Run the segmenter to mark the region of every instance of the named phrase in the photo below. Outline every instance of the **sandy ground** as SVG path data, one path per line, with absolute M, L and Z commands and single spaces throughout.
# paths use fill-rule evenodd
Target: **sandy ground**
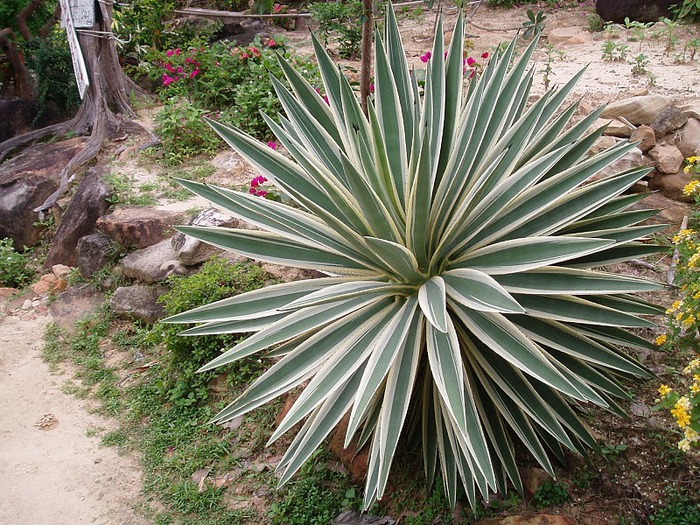
M 110 428 L 110 422 L 90 413 L 91 403 L 64 393 L 61 388 L 68 376 L 51 374 L 48 366 L 42 359 L 42 334 L 51 317 L 24 313 L 20 316 L 6 316 L 0 320 L 0 520 L 3 525 L 77 525 L 81 524 L 138 525 L 147 523 L 134 508 L 140 497 L 140 471 L 135 459 L 119 455 L 115 449 L 100 446 L 98 437 L 88 437 L 87 429 Z

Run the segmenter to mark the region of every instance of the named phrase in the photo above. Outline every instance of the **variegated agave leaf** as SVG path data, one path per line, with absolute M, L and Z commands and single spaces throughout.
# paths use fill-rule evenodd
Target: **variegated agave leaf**
M 662 285 L 593 269 L 658 251 L 644 240 L 659 227 L 637 226 L 648 214 L 628 210 L 640 198 L 623 194 L 648 171 L 640 168 L 582 186 L 584 181 L 635 147 L 625 142 L 589 157 L 587 151 L 604 130 L 588 131 L 600 112 L 566 128 L 577 106 L 562 107 L 578 77 L 527 106 L 533 71 L 528 67 L 536 41 L 515 58 L 515 42 L 491 60 L 481 76 L 465 82 L 463 71 L 464 21 L 459 18 L 448 50 L 440 37 L 435 41 L 422 93 L 407 63 L 393 11 L 388 8 L 384 34 L 376 36 L 375 93 L 366 117 L 349 83 L 315 39 L 315 47 L 329 103 L 283 60 L 290 89 L 275 83 L 286 117 L 268 121 L 289 158 L 237 130 L 211 121 L 215 130 L 237 151 L 289 196 L 294 206 L 187 180 L 182 184 L 261 230 L 181 227 L 181 231 L 218 246 L 257 259 L 324 272 L 328 277 L 271 286 L 177 315 L 170 322 L 201 323 L 187 334 L 255 332 L 203 368 L 208 370 L 265 350 L 280 358 L 245 393 L 216 416 L 220 423 L 235 418 L 306 382 L 306 387 L 270 439 L 274 440 L 300 422 L 304 423 L 280 464 L 282 483 L 291 477 L 347 413 L 349 420 L 345 442 L 357 439 L 371 449 L 364 505 L 382 497 L 400 439 L 421 444 L 429 484 L 439 468 L 449 501 L 455 503 L 458 481 L 473 504 L 492 491 L 505 491 L 508 480 L 521 490 L 512 440 L 520 440 L 551 475 L 550 453 L 561 456 L 565 448 L 582 453 L 597 443 L 577 414 L 583 403 L 592 403 L 620 413 L 616 398 L 628 396 L 617 380 L 621 376 L 649 376 L 648 371 L 619 348 L 651 346 L 625 329 L 652 325 L 640 315 L 658 312 L 634 293 L 659 289 Z

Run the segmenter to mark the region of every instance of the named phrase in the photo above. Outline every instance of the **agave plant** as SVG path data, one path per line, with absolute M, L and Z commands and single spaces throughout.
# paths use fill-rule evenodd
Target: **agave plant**
M 239 131 L 211 121 L 217 133 L 288 195 L 293 206 L 218 187 L 183 180 L 183 185 L 259 228 L 255 230 L 183 227 L 178 230 L 215 245 L 260 260 L 323 272 L 325 277 L 275 285 L 217 302 L 168 319 L 172 322 L 200 323 L 183 334 L 254 333 L 203 367 L 206 371 L 261 352 L 275 359 L 269 370 L 215 417 L 220 423 L 235 418 L 303 384 L 304 389 L 271 437 L 271 442 L 304 421 L 279 466 L 284 484 L 342 420 L 348 418 L 346 442 L 370 448 L 365 501 L 367 507 L 383 495 L 397 446 L 421 446 L 428 485 L 439 470 L 450 502 L 454 504 L 460 480 L 472 505 L 492 491 L 522 490 L 514 453 L 514 441 L 520 441 L 551 475 L 550 454 L 562 458 L 566 449 L 581 453 L 598 446 L 578 414 L 585 402 L 625 415 L 616 399 L 629 396 L 619 378 L 649 375 L 649 371 L 620 349 L 652 346 L 625 328 L 652 326 L 639 315 L 659 313 L 658 309 L 633 294 L 660 289 L 659 284 L 591 269 L 658 251 L 643 240 L 659 227 L 636 225 L 655 212 L 628 210 L 642 197 L 623 193 L 648 171 L 642 167 L 594 182 L 582 184 L 635 146 L 624 142 L 590 157 L 586 154 L 604 129 L 589 131 L 600 110 L 566 128 L 577 107 L 563 105 L 578 77 L 527 105 L 533 73 L 528 65 L 536 46 L 535 41 L 515 60 L 515 42 L 489 62 L 482 75 L 466 81 L 463 72 L 464 21 L 459 18 L 446 53 L 440 23 L 422 91 L 409 67 L 392 10 L 388 8 L 384 34 L 375 36 L 375 93 L 365 116 L 349 83 L 317 41 L 313 40 L 329 102 L 287 64 L 281 63 L 291 89 L 274 83 L 287 116 L 266 119 L 289 158 Z

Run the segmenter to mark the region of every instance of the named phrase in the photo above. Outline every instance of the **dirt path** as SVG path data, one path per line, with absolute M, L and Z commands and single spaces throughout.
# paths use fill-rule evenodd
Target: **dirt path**
M 148 523 L 133 510 L 139 499 L 141 483 L 139 466 L 133 459 L 120 455 L 113 449 L 99 446 L 99 437 L 88 437 L 86 429 L 111 426 L 109 422 L 89 412 L 92 403 L 64 393 L 61 388 L 67 376 L 52 374 L 42 358 L 43 332 L 51 317 L 24 312 L 20 315 L 0 316 L 0 522 L 4 525 L 77 525 L 82 524 L 139 525 Z

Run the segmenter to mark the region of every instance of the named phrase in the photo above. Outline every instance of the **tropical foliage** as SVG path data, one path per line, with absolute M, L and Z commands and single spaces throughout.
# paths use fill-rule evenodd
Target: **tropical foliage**
M 585 402 L 625 415 L 617 399 L 630 397 L 619 378 L 650 376 L 649 371 L 620 348 L 653 348 L 652 344 L 625 329 L 652 325 L 640 315 L 659 313 L 659 309 L 633 294 L 661 288 L 658 284 L 592 269 L 658 251 L 644 240 L 659 227 L 636 225 L 655 212 L 629 210 L 642 196 L 623 194 L 648 171 L 642 167 L 584 185 L 594 174 L 635 147 L 624 142 L 590 157 L 586 154 L 604 129 L 588 132 L 600 110 L 567 128 L 577 104 L 562 108 L 578 77 L 528 106 L 533 71 L 528 67 L 537 39 L 517 59 L 515 42 L 493 57 L 482 73 L 467 79 L 464 68 L 464 20 L 459 18 L 448 50 L 440 37 L 434 43 L 422 91 L 408 64 L 392 9 L 388 9 L 383 37 L 376 34 L 375 92 L 365 117 L 350 84 L 317 41 L 313 40 L 329 103 L 298 72 L 281 60 L 290 90 L 273 81 L 287 117 L 265 118 L 289 157 L 233 128 L 211 121 L 214 130 L 288 197 L 290 205 L 219 187 L 183 181 L 188 188 L 260 228 L 255 230 L 189 227 L 178 229 L 205 241 L 256 259 L 324 272 L 325 277 L 270 286 L 174 316 L 168 322 L 201 323 L 183 334 L 255 333 L 201 368 L 209 370 L 266 350 L 272 365 L 244 394 L 216 415 L 219 422 L 231 420 L 298 386 L 304 389 L 271 437 L 272 442 L 303 421 L 278 469 L 286 483 L 345 416 L 347 420 L 346 442 L 370 447 L 365 507 L 383 496 L 397 448 L 420 446 L 429 485 L 440 472 L 448 500 L 454 505 L 460 480 L 471 503 L 492 491 L 505 491 L 509 482 L 522 490 L 515 459 L 515 442 L 519 440 L 551 475 L 550 452 L 561 459 L 566 448 L 583 454 L 598 444 L 578 415 Z

